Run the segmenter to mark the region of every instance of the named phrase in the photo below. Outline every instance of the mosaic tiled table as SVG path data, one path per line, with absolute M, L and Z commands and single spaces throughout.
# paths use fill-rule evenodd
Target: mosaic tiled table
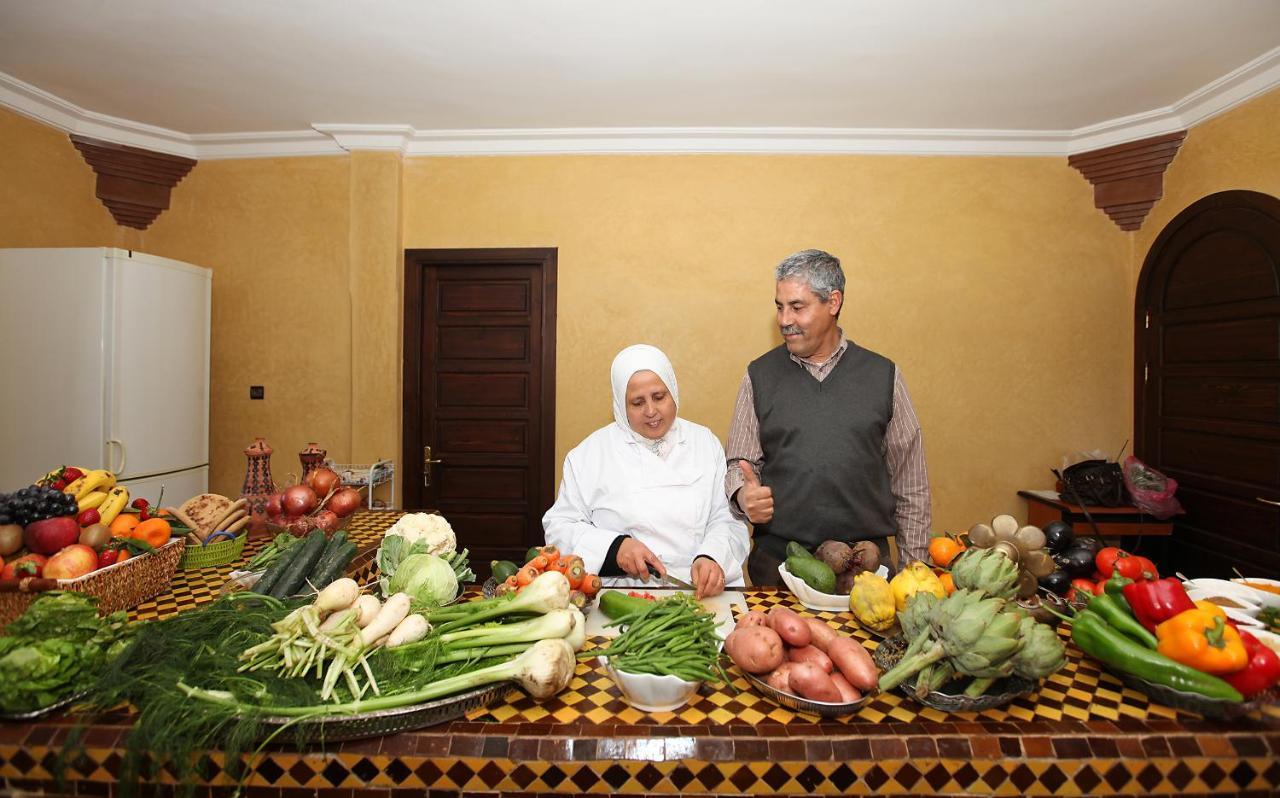
M 458 721 L 410 733 L 332 745 L 321 751 L 273 750 L 252 761 L 248 793 L 276 798 L 351 798 L 358 793 L 395 798 L 424 795 L 569 793 L 573 794 L 1022 795 L 1272 795 L 1280 791 L 1280 716 L 1269 714 L 1222 724 L 1149 702 L 1069 647 L 1069 663 L 1035 694 L 1000 710 L 947 715 L 894 695 L 881 695 L 850 719 L 828 720 L 783 709 L 752 692 L 741 676 L 728 688 L 706 689 L 679 712 L 649 714 L 629 707 L 594 659 L 581 664 L 566 692 L 539 704 L 514 688 L 505 698 Z M 61 715 L 29 725 L 0 724 L 0 775 L 9 790 L 111 796 L 128 719 L 87 732 L 87 755 L 68 771 L 61 788 L 52 779 L 53 759 L 74 720 Z M 155 618 L 213 600 L 231 567 L 179 572 L 171 592 L 134 609 L 134 618 Z M 372 544 L 397 516 L 390 513 L 359 513 L 347 532 L 361 544 Z M 781 601 L 808 615 L 785 591 L 747 590 L 750 606 L 763 609 Z M 216 775 L 195 793 L 202 798 L 233 793 L 227 777 Z M 842 614 L 815 613 L 874 644 Z M 149 785 L 153 793 L 172 794 L 172 784 Z M 247 557 L 262 544 L 251 542 Z

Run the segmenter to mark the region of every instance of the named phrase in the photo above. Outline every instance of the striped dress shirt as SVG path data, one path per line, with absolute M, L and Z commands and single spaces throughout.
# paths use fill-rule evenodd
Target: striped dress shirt
M 916 559 L 926 561 L 931 521 L 931 497 L 921 429 L 900 370 L 895 367 L 892 415 L 885 434 L 884 453 L 890 479 L 890 489 L 896 500 L 897 543 L 901 565 Z M 749 374 L 744 374 L 738 393 L 726 448 L 727 466 L 725 486 L 733 513 L 744 520 L 745 516 L 733 496 L 744 483 L 739 460 L 751 462 L 758 472 L 765 459 L 760 440 L 759 421 L 755 413 L 753 391 Z M 840 341 L 832 356 L 821 363 L 791 355 L 791 359 L 819 381 L 826 379 L 848 347 L 848 341 L 841 330 Z

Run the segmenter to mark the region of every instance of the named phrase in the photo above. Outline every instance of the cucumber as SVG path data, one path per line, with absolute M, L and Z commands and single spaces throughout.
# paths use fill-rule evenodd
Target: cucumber
M 265 595 L 269 594 L 291 562 L 299 553 L 301 546 L 295 545 L 283 550 L 279 557 L 269 566 L 252 588 L 254 592 Z
M 520 566 L 509 560 L 495 560 L 491 562 L 491 570 L 493 578 L 498 582 L 503 582 L 511 576 L 514 576 L 518 571 Z
M 790 556 L 786 561 L 786 568 L 793 575 L 818 592 L 826 594 L 835 594 L 836 580 L 834 571 L 825 563 L 812 557 Z
M 316 589 L 320 590 L 327 586 L 343 574 L 347 566 L 354 557 L 357 549 L 355 543 L 343 542 L 333 556 L 329 558 L 327 563 L 322 563 L 314 570 L 311 580 Z
M 315 530 L 309 534 L 302 545 L 297 547 L 299 553 L 291 562 L 288 569 L 272 589 L 270 593 L 273 597 L 282 599 L 291 596 L 299 591 L 314 568 L 326 545 L 326 539 L 323 531 Z
M 806 557 L 816 559 L 812 553 L 799 543 L 795 541 L 789 541 L 786 547 L 786 554 L 787 558 L 796 557 Z
M 347 541 L 346 534 L 344 531 L 338 531 L 333 537 L 329 539 L 313 571 L 318 572 L 323 569 L 336 557 L 338 552 Z
M 646 599 L 629 596 L 619 591 L 613 590 L 601 592 L 598 598 L 599 609 L 607 617 L 614 620 L 635 612 L 645 610 L 654 606 L 656 602 Z

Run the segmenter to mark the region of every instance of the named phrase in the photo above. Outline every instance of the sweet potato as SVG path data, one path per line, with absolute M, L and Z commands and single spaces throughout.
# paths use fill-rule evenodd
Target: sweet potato
M 825 653 L 813 645 L 797 648 L 793 647 L 788 650 L 788 659 L 793 662 L 811 662 L 822 668 L 824 672 L 829 674 L 833 672 L 834 666 L 832 659 Z
M 806 618 L 805 623 L 810 629 L 812 645 L 825 652 L 830 642 L 839 636 L 837 632 L 821 620 L 810 618 Z
M 792 666 L 789 679 L 791 688 L 790 692 L 811 700 L 835 703 L 842 703 L 841 694 L 829 675 L 822 670 L 819 666 L 811 662 L 797 662 Z
M 790 662 L 784 662 L 774 670 L 768 673 L 764 678 L 767 683 L 774 688 L 784 692 L 790 693 L 791 689 L 789 681 L 790 673 L 796 663 Z
M 770 626 L 789 646 L 800 647 L 810 646 L 811 634 L 809 627 L 799 615 L 790 609 L 779 605 L 772 608 L 768 615 L 768 621 Z
M 830 675 L 832 680 L 840 692 L 844 703 L 851 703 L 861 699 L 861 693 L 855 688 L 839 673 L 834 673 Z
M 769 626 L 768 616 L 764 613 L 757 610 L 752 611 L 739 615 L 736 624 L 735 628 L 740 628 L 746 626 Z
M 826 653 L 841 673 L 853 687 L 864 692 L 873 689 L 878 681 L 878 671 L 869 653 L 858 641 L 845 637 L 839 636 L 829 643 Z
M 766 673 L 775 669 L 784 661 L 784 647 L 781 639 L 776 632 L 765 626 L 743 626 L 736 629 L 726 638 L 724 648 L 736 665 L 744 671 L 757 674 Z

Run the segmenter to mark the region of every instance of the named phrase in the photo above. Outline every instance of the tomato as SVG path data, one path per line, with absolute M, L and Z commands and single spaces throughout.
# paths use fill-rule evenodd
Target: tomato
M 1147 574 L 1146 579 L 1160 579 L 1160 570 L 1157 569 L 1156 564 L 1146 557 L 1132 557 L 1137 561 L 1142 562 L 1142 570 Z
M 1103 583 L 1095 583 L 1089 580 L 1081 578 L 1071 580 L 1071 587 L 1067 595 L 1068 601 L 1077 602 L 1086 602 L 1091 595 L 1096 595 L 1097 586 Z
M 1095 561 L 1099 572 L 1104 578 L 1110 578 L 1114 569 L 1114 564 L 1117 559 L 1123 557 L 1128 557 L 1128 553 L 1117 547 L 1105 547 L 1099 551 L 1096 556 Z

